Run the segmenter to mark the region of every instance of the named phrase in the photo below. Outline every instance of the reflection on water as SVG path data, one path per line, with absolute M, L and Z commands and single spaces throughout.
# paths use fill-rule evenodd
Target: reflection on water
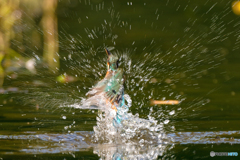
M 109 160 L 114 159 L 157 159 L 158 157 L 163 155 L 166 150 L 167 146 L 168 147 L 172 145 L 163 144 L 145 145 L 141 145 L 135 144 L 137 145 L 127 144 L 118 144 L 120 145 L 115 145 L 113 146 L 109 145 L 103 146 L 105 145 L 100 145 L 94 148 L 94 153 L 96 154 L 103 159 Z
M 80 151 L 85 151 L 93 149 L 93 152 L 103 159 L 130 159 L 134 158 L 143 159 L 156 159 L 160 156 L 166 155 L 168 153 L 173 149 L 175 145 L 180 144 L 218 144 L 222 143 L 235 144 L 240 144 L 240 138 L 233 138 L 233 136 L 240 136 L 240 131 L 229 131 L 207 132 L 178 132 L 165 135 L 162 137 L 158 137 L 158 141 L 145 141 L 139 142 L 136 140 L 128 141 L 127 143 L 123 142 L 107 144 L 101 144 L 92 142 L 93 138 L 93 132 L 81 131 L 77 131 L 70 134 L 40 134 L 32 133 L 28 132 L 23 135 L 1 135 L 0 138 L 1 141 L 6 143 L 6 147 L 10 143 L 16 143 L 16 150 L 20 154 L 33 154 L 56 153 L 71 153 L 73 156 L 75 152 Z M 16 154 L 11 151 L 7 151 L 7 147 L 5 152 L 1 151 L 2 154 Z M 29 144 L 26 146 L 22 145 L 24 142 Z

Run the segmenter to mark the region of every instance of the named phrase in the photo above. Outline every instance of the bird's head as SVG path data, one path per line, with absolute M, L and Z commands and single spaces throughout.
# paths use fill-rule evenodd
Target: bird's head
M 116 71 L 118 69 L 119 61 L 118 57 L 115 55 L 114 55 L 109 51 L 107 50 L 109 49 L 105 49 L 106 52 L 108 56 L 107 64 L 108 68 L 108 70 L 111 69 L 109 70 Z

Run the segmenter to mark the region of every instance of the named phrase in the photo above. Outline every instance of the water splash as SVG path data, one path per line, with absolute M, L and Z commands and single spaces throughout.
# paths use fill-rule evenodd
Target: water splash
M 151 144 L 155 141 L 161 143 L 164 138 L 163 123 L 159 123 L 159 122 L 149 115 L 147 119 L 140 118 L 138 114 L 133 115 L 132 113 L 128 112 L 128 110 L 131 106 L 132 101 L 129 95 L 125 94 L 124 97 L 127 102 L 123 107 L 119 107 L 117 111 L 116 111 L 111 108 L 112 104 L 107 101 L 103 93 L 89 98 L 83 101 L 82 103 L 83 108 L 88 108 L 85 106 L 97 106 L 98 110 L 97 125 L 92 129 L 94 130 L 93 141 L 96 143 L 104 143 L 113 144 L 133 142 L 138 143 L 146 143 Z M 120 117 L 120 123 L 116 122 L 118 117 Z
M 60 32 L 60 46 L 64 53 L 60 56 L 63 62 L 61 72 L 66 72 L 72 75 L 79 75 L 81 84 L 78 83 L 61 85 L 55 84 L 54 77 L 49 78 L 52 83 L 47 82 L 52 91 L 42 92 L 44 91 L 37 92 L 34 86 L 34 94 L 41 101 L 46 100 L 39 103 L 40 107 L 45 106 L 59 109 L 59 107 L 70 107 L 85 109 L 100 109 L 85 102 L 83 103 L 86 91 L 98 80 L 102 78 L 106 70 L 104 54 L 102 51 L 106 45 L 112 45 L 115 53 L 121 58 L 121 63 L 127 75 L 126 90 L 129 96 L 128 106 L 135 106 L 130 108 L 131 112 L 122 111 L 126 117 L 122 124 L 121 128 L 116 129 L 112 121 L 116 114 L 112 111 L 107 109 L 103 112 L 99 111 L 97 122 L 97 126 L 94 127 L 94 137 L 93 141 L 103 143 L 117 143 L 122 140 L 125 142 L 136 142 L 137 144 L 150 143 L 157 139 L 159 143 L 166 134 L 164 127 L 174 128 L 172 121 L 173 118 L 192 117 L 196 117 L 196 110 L 203 105 L 210 102 L 204 94 L 200 97 L 193 99 L 182 90 L 177 90 L 178 86 L 182 86 L 193 91 L 199 91 L 201 84 L 200 78 L 208 75 L 211 69 L 216 68 L 223 60 L 226 53 L 230 51 L 225 45 L 216 48 L 215 45 L 233 36 L 239 28 L 237 23 L 234 30 L 230 31 L 228 26 L 222 24 L 220 17 L 224 17 L 227 10 L 222 11 L 221 15 L 209 15 L 213 8 L 211 8 L 207 11 L 208 15 L 203 15 L 205 21 L 209 21 L 210 25 L 203 24 L 204 31 L 197 23 L 202 19 L 191 18 L 185 21 L 190 24 L 184 30 L 184 35 L 180 35 L 173 38 L 162 43 L 157 43 L 155 39 L 151 39 L 149 43 L 144 39 L 144 45 L 140 46 L 137 41 L 132 42 L 132 46 L 122 50 L 116 49 L 117 39 L 128 39 L 130 36 L 123 37 L 124 34 L 120 35 L 114 34 L 113 27 L 125 27 L 130 28 L 127 32 L 131 34 L 131 25 L 120 19 L 119 15 L 113 8 L 109 8 L 108 12 L 111 16 L 111 20 L 103 19 L 101 25 L 84 28 L 87 35 L 85 38 L 81 35 L 73 36 L 68 33 Z M 176 99 L 184 103 L 177 106 L 149 106 L 149 99 L 167 99 L 169 98 Z M 158 28 L 164 27 L 162 31 L 168 35 L 174 31 L 166 24 L 174 22 L 170 20 L 166 22 L 162 27 L 160 23 Z M 109 104 L 105 105 L 105 100 L 101 96 L 93 98 L 100 99 L 100 108 L 102 111 L 105 107 L 110 108 Z M 234 50 L 239 49 L 239 38 L 237 38 Z M 229 24 L 235 24 L 234 20 L 230 20 Z M 157 20 L 160 19 L 156 9 Z M 180 27 L 179 33 L 184 29 Z M 37 72 L 40 77 L 42 72 Z M 167 28 L 170 32 L 164 32 Z M 27 102 L 27 96 L 23 99 Z M 85 18 L 91 19 L 90 15 Z M 157 27 L 156 21 L 153 26 Z M 196 11 L 201 7 L 193 9 Z M 190 114 L 186 110 L 191 110 Z M 211 32 L 207 32 L 208 28 Z M 78 105 L 82 103 L 86 105 Z M 33 92 L 28 93 L 33 95 Z M 180 9 L 185 8 L 181 6 Z M 207 91 L 212 90 L 208 88 Z

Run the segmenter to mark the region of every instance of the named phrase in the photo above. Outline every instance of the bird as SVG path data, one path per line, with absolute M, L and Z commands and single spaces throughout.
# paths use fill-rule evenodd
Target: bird
M 93 97 L 102 94 L 106 100 L 107 105 L 110 101 L 111 106 L 111 110 L 112 108 L 116 113 L 116 115 L 114 119 L 114 124 L 115 126 L 121 124 L 122 119 L 123 120 L 122 115 L 121 108 L 126 108 L 124 96 L 124 80 L 125 82 L 124 76 L 123 69 L 119 67 L 119 59 L 116 55 L 112 54 L 106 47 L 105 52 L 106 52 L 108 57 L 107 62 L 107 71 L 105 77 L 96 84 L 86 95 L 90 97 Z

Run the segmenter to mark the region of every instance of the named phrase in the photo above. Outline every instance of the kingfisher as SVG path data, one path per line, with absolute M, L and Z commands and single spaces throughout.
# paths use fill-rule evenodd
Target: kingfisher
M 119 126 L 119 125 L 123 119 L 123 115 L 121 114 L 125 113 L 127 108 L 125 104 L 124 93 L 124 76 L 123 71 L 119 66 L 119 58 L 115 55 L 114 55 L 107 49 L 105 49 L 106 52 L 108 57 L 107 62 L 107 72 L 104 78 L 95 85 L 86 95 L 92 97 L 101 94 L 103 94 L 106 100 L 107 105 L 110 101 L 111 107 L 116 113 L 116 115 L 114 119 L 114 126 Z M 122 109 L 124 109 L 124 112 L 123 111 Z

